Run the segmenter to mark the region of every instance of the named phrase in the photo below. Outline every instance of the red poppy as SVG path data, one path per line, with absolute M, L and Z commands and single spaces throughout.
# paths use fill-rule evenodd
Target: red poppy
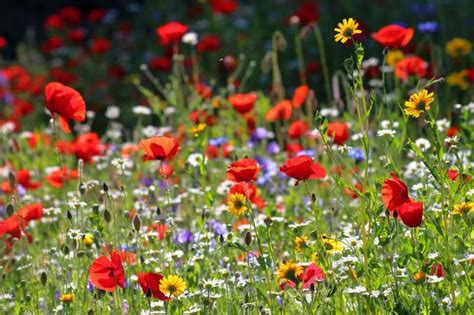
M 219 36 L 211 35 L 207 35 L 202 37 L 196 47 L 197 51 L 201 53 L 206 52 L 210 52 L 219 50 L 221 46 L 221 40 Z
M 431 267 L 431 274 L 434 275 L 435 275 L 440 278 L 443 277 L 444 277 L 444 271 L 442 265 L 439 263 L 434 263 Z
M 150 61 L 148 63 L 149 68 L 154 71 L 164 71 L 166 72 L 171 70 L 171 63 L 170 58 L 157 56 L 150 59 Z
M 302 276 L 303 286 L 306 289 L 310 288 L 314 283 L 324 281 L 325 277 L 325 275 L 322 269 L 318 266 L 313 263 L 312 263 L 308 266 L 307 266 Z
M 104 256 L 97 258 L 92 264 L 89 271 L 89 281 L 97 288 L 104 291 L 113 292 L 118 287 L 124 288 L 125 282 L 125 275 L 120 254 L 116 251 L 111 252 L 111 258 Z
M 231 96 L 227 97 L 229 102 L 234 108 L 238 113 L 243 114 L 250 112 L 253 108 L 257 99 L 257 95 L 253 93 L 247 93 L 245 94 L 238 94 Z
M 320 179 L 326 177 L 326 172 L 324 168 L 318 163 L 314 163 L 312 157 L 305 155 L 302 155 L 291 158 L 285 162 L 285 164 L 280 167 L 280 171 L 284 173 L 288 176 L 297 180 L 296 185 L 298 185 L 300 181 L 310 179 Z
M 77 76 L 69 71 L 62 67 L 52 67 L 50 70 L 50 78 L 54 80 L 65 85 L 67 85 L 77 81 Z
M 332 140 L 333 138 L 333 143 L 339 145 L 343 145 L 349 138 L 349 129 L 347 124 L 343 122 L 332 122 L 328 124 L 327 132 L 328 138 L 329 136 Z
M 234 182 L 249 182 L 255 180 L 259 170 L 259 167 L 256 160 L 249 158 L 245 158 L 230 164 L 227 169 L 227 179 Z
M 428 71 L 428 63 L 421 58 L 416 56 L 411 56 L 405 58 L 397 63 L 395 69 L 395 76 L 401 80 L 408 80 L 409 76 L 415 76 L 419 78 L 423 78 L 427 75 Z
M 266 120 L 269 121 L 288 120 L 291 118 L 292 112 L 292 103 L 288 100 L 283 100 L 278 103 L 269 110 L 266 115 Z
M 292 103 L 295 108 L 300 108 L 304 103 L 305 102 L 309 92 L 309 87 L 306 85 L 302 85 L 295 90 L 293 96 Z
M 139 272 L 137 274 L 138 278 L 138 282 L 142 289 L 144 294 L 148 296 L 150 295 L 154 298 L 164 301 L 171 300 L 164 293 L 160 291 L 159 286 L 161 279 L 163 279 L 163 275 L 157 273 L 147 272 Z
M 99 136 L 95 132 L 90 132 L 81 135 L 76 138 L 73 145 L 75 154 L 77 158 L 81 159 L 85 162 L 91 162 L 95 156 L 99 155 L 104 151 L 105 147 L 101 142 Z
M 76 25 L 80 23 L 81 21 L 81 14 L 80 10 L 76 7 L 72 6 L 65 6 L 67 7 L 63 7 L 59 12 L 59 15 L 62 20 L 69 24 Z
M 315 1 L 311 1 L 305 0 L 296 12 L 294 12 L 292 16 L 297 16 L 301 25 L 306 25 L 310 23 L 318 21 L 320 16 L 319 10 L 316 2 Z
M 447 135 L 448 137 L 452 137 L 456 136 L 457 132 L 458 134 L 459 128 L 455 126 L 450 127 L 447 131 Z
M 178 43 L 186 32 L 188 31 L 188 26 L 185 25 L 178 22 L 170 22 L 166 24 L 161 26 L 156 29 L 156 33 L 159 38 L 160 42 L 164 45 L 169 45 L 174 43 Z
M 385 208 L 392 212 L 392 211 L 396 210 L 405 203 L 410 201 L 408 194 L 408 188 L 405 183 L 400 180 L 395 173 L 391 173 L 392 178 L 385 180 L 382 186 L 382 200 L 384 204 Z
M 67 181 L 79 178 L 79 174 L 77 170 L 70 170 L 65 167 L 64 168 L 55 170 L 50 173 L 46 178 L 50 185 L 55 188 L 60 188 L 64 185 L 64 181 Z
M 46 53 L 47 54 L 51 53 L 56 50 L 60 48 L 64 45 L 64 41 L 62 37 L 55 35 L 54 35 L 45 40 L 42 44 L 41 47 L 42 52 Z
M 43 215 L 43 208 L 41 204 L 37 203 L 28 205 L 20 209 L 14 214 L 10 217 L 4 220 L 0 221 L 0 236 L 6 234 L 10 234 L 12 238 L 21 238 L 21 234 L 31 220 L 40 220 Z
M 46 19 L 44 23 L 44 27 L 47 29 L 62 29 L 64 26 L 64 24 L 61 18 L 58 14 L 50 14 Z
M 290 139 L 298 139 L 305 135 L 306 135 L 307 132 L 309 127 L 307 123 L 301 120 L 297 120 L 290 124 L 290 125 L 287 132 Z
M 106 10 L 102 8 L 93 8 L 88 14 L 87 19 L 88 19 L 90 23 L 94 24 L 102 21 L 106 14 Z
M 180 151 L 180 146 L 178 142 L 174 139 L 169 137 L 162 136 L 158 136 L 153 138 L 142 140 L 139 145 L 141 149 L 145 152 L 144 156 L 144 160 L 161 160 L 170 159 L 176 155 Z
M 14 115 L 18 117 L 22 117 L 27 115 L 33 112 L 34 110 L 33 106 L 30 101 L 16 98 L 13 103 L 13 109 Z
M 399 214 L 400 218 L 405 225 L 412 228 L 417 227 L 422 224 L 423 210 L 423 202 L 417 202 L 411 201 L 401 205 L 397 210 Z
M 167 231 L 169 230 L 167 226 L 163 224 L 159 223 L 155 223 L 148 226 L 148 230 L 149 232 L 154 230 L 157 234 L 157 236 L 159 240 L 163 240 L 165 238 L 166 234 Z
M 246 183 L 243 182 L 239 183 L 235 184 L 237 185 L 232 186 L 229 192 L 229 196 L 233 194 L 238 193 L 244 195 L 249 199 L 251 203 L 255 204 L 259 209 L 261 209 L 265 208 L 265 202 L 261 197 L 257 195 L 257 190 L 256 186 L 252 183 Z
M 1 36 L 0 37 L 0 50 L 5 48 L 6 47 L 8 43 L 5 37 Z
M 216 13 L 220 13 L 226 15 L 234 13 L 237 10 L 238 6 L 238 1 L 234 0 L 210 0 L 210 4 L 212 11 Z
M 92 53 L 97 55 L 99 54 L 103 54 L 107 52 L 111 49 L 112 44 L 111 41 L 105 38 L 96 38 L 91 40 L 90 47 Z
M 412 201 L 408 194 L 408 188 L 405 183 L 400 180 L 395 173 L 391 173 L 392 178 L 385 180 L 382 186 L 382 200 L 385 207 L 393 216 L 393 211 L 396 211 L 401 220 L 409 227 L 416 227 L 422 223 L 423 207 L 423 203 Z
M 79 92 L 72 88 L 64 85 L 58 82 L 47 83 L 45 90 L 45 97 L 46 107 L 55 119 L 58 114 L 61 128 L 66 132 L 70 132 L 68 121 L 70 119 L 81 122 L 85 120 L 86 116 L 86 105 L 82 97 Z
M 450 180 L 454 181 L 458 178 L 459 174 L 457 170 L 455 169 L 451 169 L 447 172 L 449 179 L 450 177 Z
M 384 27 L 372 34 L 372 38 L 382 46 L 390 48 L 398 48 L 405 47 L 409 43 L 412 38 L 414 34 L 414 28 L 406 28 L 402 26 L 396 24 L 392 24 Z
M 298 143 L 287 143 L 285 147 L 285 148 L 287 152 L 288 156 L 293 156 L 303 150 L 303 147 Z
M 31 180 L 31 176 L 30 171 L 25 169 L 20 169 L 22 170 L 18 170 L 16 174 L 16 178 L 17 182 L 25 188 L 34 190 L 39 188 L 42 184 L 39 182 L 35 182 Z

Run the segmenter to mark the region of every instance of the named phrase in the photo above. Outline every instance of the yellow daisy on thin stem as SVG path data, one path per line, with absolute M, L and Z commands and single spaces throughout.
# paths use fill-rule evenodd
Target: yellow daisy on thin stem
M 350 19 L 343 19 L 342 23 L 338 23 L 338 27 L 334 29 L 337 33 L 335 36 L 335 41 L 337 42 L 341 41 L 343 43 L 350 39 L 356 34 L 360 34 L 363 32 L 362 31 L 358 29 L 359 24 L 352 18 L 348 18 Z
M 404 111 L 406 115 L 416 118 L 418 118 L 426 111 L 430 110 L 431 108 L 430 104 L 434 101 L 434 92 L 429 93 L 425 88 L 421 92 L 415 93 L 410 96 L 409 100 L 405 102 L 405 109 Z
M 284 262 L 286 263 L 282 263 L 277 271 L 277 278 L 280 280 L 291 281 L 296 282 L 303 273 L 304 269 L 303 267 L 293 262 Z
M 234 193 L 229 197 L 228 206 L 228 211 L 232 214 L 236 216 L 240 216 L 244 214 L 248 209 L 247 204 L 247 198 L 242 194 L 238 193 Z
M 183 294 L 186 288 L 186 282 L 180 277 L 176 275 L 169 275 L 168 277 L 162 278 L 159 284 L 159 288 L 162 293 L 169 297 L 173 296 L 177 297 L 182 294 Z

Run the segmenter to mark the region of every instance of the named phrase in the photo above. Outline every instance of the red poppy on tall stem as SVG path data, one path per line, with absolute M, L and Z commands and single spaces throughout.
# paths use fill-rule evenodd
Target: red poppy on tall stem
M 144 160 L 161 160 L 170 159 L 176 155 L 179 152 L 180 148 L 179 142 L 172 138 L 163 136 L 160 136 L 151 138 L 140 141 L 139 147 L 145 152 L 144 156 Z
M 306 289 L 310 288 L 314 283 L 324 281 L 325 277 L 324 271 L 318 266 L 313 263 L 311 263 L 305 270 L 302 276 L 301 276 L 303 284 L 303 287 Z
M 238 6 L 238 1 L 236 0 L 210 0 L 210 4 L 212 11 L 216 13 L 220 13 L 224 15 L 232 14 L 233 13 L 237 10 Z
M 293 122 L 292 122 L 288 128 L 287 132 L 290 139 L 298 139 L 304 136 L 307 132 L 309 128 L 307 123 L 301 120 L 297 120 Z
M 288 176 L 297 180 L 296 185 L 301 181 L 309 179 L 321 179 L 326 177 L 326 171 L 319 163 L 315 163 L 311 157 L 306 155 L 301 155 L 289 159 L 280 167 L 280 171 Z
M 74 152 L 76 154 L 77 158 L 81 159 L 85 162 L 92 162 L 93 158 L 100 155 L 106 148 L 104 144 L 102 144 L 100 139 L 97 133 L 91 132 L 80 135 L 76 138 L 73 144 Z
M 267 113 L 265 117 L 267 121 L 279 121 L 288 120 L 291 118 L 292 112 L 292 103 L 288 100 L 282 100 L 270 109 Z
M 221 46 L 221 40 L 219 36 L 211 35 L 206 35 L 201 38 L 199 42 L 196 46 L 197 51 L 201 53 L 206 52 L 210 52 L 219 50 Z
M 303 85 L 295 89 L 292 100 L 292 103 L 295 108 L 300 108 L 305 102 L 309 92 L 309 88 L 307 85 Z
M 125 282 L 125 275 L 120 254 L 116 251 L 113 251 L 110 258 L 105 256 L 102 256 L 96 259 L 92 264 L 89 271 L 89 281 L 98 289 L 106 291 L 111 292 L 115 291 L 117 287 L 124 288 Z
M 253 108 L 257 99 L 257 95 L 253 93 L 247 93 L 245 94 L 236 94 L 228 97 L 229 102 L 238 113 L 243 114 L 250 112 Z
M 333 139 L 333 143 L 339 145 L 343 145 L 349 138 L 349 129 L 348 125 L 344 122 L 332 122 L 328 124 L 327 133 L 328 137 L 332 138 Z
M 412 201 L 408 194 L 408 188 L 405 183 L 400 180 L 395 173 L 391 173 L 392 178 L 385 180 L 382 186 L 382 200 L 385 207 L 393 216 L 396 210 L 397 215 L 402 221 L 406 225 L 413 228 L 418 226 L 422 223 L 423 209 L 423 203 Z
M 402 26 L 396 24 L 392 24 L 381 28 L 381 29 L 376 32 L 372 34 L 372 38 L 377 42 L 384 47 L 393 48 L 398 48 L 405 47 L 409 43 L 412 38 L 414 34 L 413 28 L 406 28 Z
M 421 58 L 416 56 L 409 56 L 398 62 L 395 67 L 395 76 L 401 80 L 406 81 L 411 76 L 415 76 L 419 78 L 423 78 L 427 75 L 428 71 L 428 66 L 429 66 L 427 62 Z
M 178 22 L 170 22 L 161 26 L 156 29 L 156 33 L 160 41 L 163 45 L 167 45 L 179 43 L 184 34 L 188 31 L 188 26 Z
M 60 127 L 66 132 L 70 132 L 70 128 L 67 120 L 72 120 L 82 122 L 86 119 L 86 104 L 80 93 L 74 89 L 58 82 L 51 82 L 46 85 L 45 90 L 45 97 L 46 107 L 53 116 L 54 120 L 58 115 Z
M 163 275 L 157 273 L 149 272 L 139 272 L 137 274 L 138 278 L 138 282 L 143 291 L 144 294 L 148 296 L 151 295 L 151 297 L 156 298 L 163 301 L 168 301 L 171 299 L 164 294 L 164 293 L 160 291 L 159 286 L 160 282 L 163 277 Z
M 43 215 L 43 206 L 38 203 L 28 205 L 20 209 L 14 214 L 10 217 L 4 220 L 0 221 L 0 236 L 5 234 L 9 234 L 13 238 L 21 238 L 21 234 L 23 230 L 27 227 L 28 223 L 33 220 L 40 220 Z
M 256 177 L 259 170 L 259 167 L 256 160 L 249 158 L 245 158 L 230 164 L 227 169 L 227 179 L 234 182 L 246 182 L 255 181 Z

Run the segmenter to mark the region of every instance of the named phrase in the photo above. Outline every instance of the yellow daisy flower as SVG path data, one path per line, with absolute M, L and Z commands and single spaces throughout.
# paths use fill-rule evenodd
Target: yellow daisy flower
M 467 71 L 463 70 L 464 71 L 454 72 L 447 76 L 447 84 L 451 86 L 457 87 L 462 90 L 464 90 L 468 88 L 469 87 L 469 83 L 466 79 L 467 75 Z
M 338 28 L 333 29 L 338 33 L 335 36 L 335 41 L 337 42 L 341 41 L 343 43 L 352 38 L 353 35 L 362 33 L 362 31 L 357 29 L 359 25 L 353 18 L 348 18 L 350 19 L 343 19 L 342 23 L 338 23 Z
M 405 101 L 405 114 L 414 118 L 418 118 L 426 111 L 430 110 L 431 106 L 430 105 L 434 100 L 434 93 L 429 93 L 425 88 L 421 92 L 415 93 L 410 96 L 409 101 Z
M 405 56 L 403 52 L 400 50 L 392 50 L 388 52 L 385 57 L 386 64 L 393 68 L 394 68 L 399 61 L 403 60 Z
M 201 123 L 194 127 L 190 128 L 189 133 L 195 137 L 199 136 L 206 128 L 207 125 L 205 123 Z
M 301 275 L 303 273 L 304 269 L 303 267 L 295 263 L 291 262 L 285 262 L 287 263 L 282 263 L 277 271 L 277 276 L 278 280 L 294 281 L 294 282 L 298 281 L 298 279 Z
M 474 211 L 474 202 L 464 202 L 454 206 L 453 214 L 458 215 L 464 215 Z
M 83 241 L 84 245 L 87 246 L 91 246 L 93 243 L 94 242 L 94 238 L 92 234 L 88 233 L 87 232 L 84 236 Z
M 186 288 L 186 284 L 184 280 L 180 277 L 176 275 L 169 275 L 169 276 L 161 279 L 159 286 L 160 291 L 164 293 L 168 297 L 172 296 L 177 297 L 182 294 L 183 294 Z
M 235 193 L 230 196 L 228 203 L 228 211 L 232 214 L 238 216 L 242 215 L 243 214 L 248 210 L 247 203 L 247 199 L 244 194 L 237 193 Z
M 74 300 L 75 296 L 74 294 L 70 293 L 68 294 L 64 294 L 59 297 L 59 300 L 64 303 L 70 303 Z
M 451 57 L 456 58 L 466 55 L 468 55 L 471 51 L 472 45 L 470 41 L 462 38 L 454 38 L 452 39 L 446 43 L 446 51 Z
M 295 241 L 294 241 L 297 253 L 298 252 L 303 252 L 305 248 L 309 247 L 308 246 L 308 242 L 309 238 L 308 237 L 303 235 L 304 236 L 300 236 L 296 237 Z
M 331 255 L 337 252 L 339 252 L 343 250 L 344 249 L 343 244 L 343 243 L 335 239 L 327 237 L 327 235 L 323 234 L 322 238 L 323 240 L 323 244 L 326 249 L 326 252 Z

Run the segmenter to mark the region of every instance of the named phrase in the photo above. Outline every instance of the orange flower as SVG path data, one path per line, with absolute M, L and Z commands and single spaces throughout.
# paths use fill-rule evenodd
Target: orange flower
M 151 139 L 142 140 L 139 145 L 141 149 L 145 151 L 144 160 L 161 160 L 170 159 L 176 155 L 180 151 L 180 146 L 178 142 L 174 139 L 169 137 L 161 136 L 150 138 Z

